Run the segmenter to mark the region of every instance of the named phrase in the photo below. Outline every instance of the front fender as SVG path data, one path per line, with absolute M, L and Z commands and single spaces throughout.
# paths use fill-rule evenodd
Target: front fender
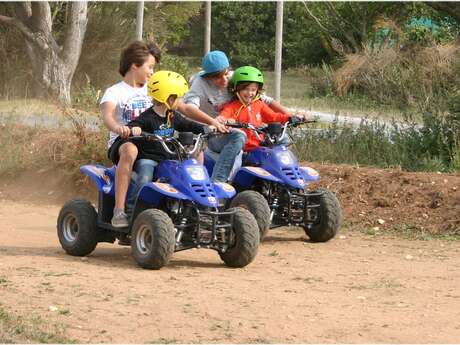
M 302 174 L 302 177 L 308 182 L 318 181 L 319 179 L 319 174 L 315 169 L 308 167 L 300 166 L 299 169 Z
M 233 197 L 236 193 L 236 191 L 234 187 L 227 183 L 219 182 L 214 182 L 213 185 L 215 191 L 218 199 L 228 199 Z
M 171 185 L 167 183 L 155 182 L 151 182 L 144 185 L 139 192 L 138 198 L 149 204 L 154 205 L 152 206 L 157 206 L 164 197 L 168 197 L 176 199 L 187 200 L 191 199 L 179 191 Z
M 273 182 L 281 182 L 281 180 L 276 177 L 263 168 L 257 167 L 253 167 L 247 166 L 239 169 L 232 181 L 243 187 L 247 187 L 251 186 L 256 179 L 261 179 Z

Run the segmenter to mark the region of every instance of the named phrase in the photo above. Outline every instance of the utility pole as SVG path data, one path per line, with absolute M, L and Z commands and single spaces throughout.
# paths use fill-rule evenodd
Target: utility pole
M 142 40 L 143 26 L 144 6 L 144 1 L 138 1 L 137 8 L 136 28 L 136 40 Z
M 206 1 L 205 4 L 205 26 L 204 47 L 204 55 L 205 55 L 210 51 L 211 43 L 211 1 Z
M 277 1 L 276 10 L 276 34 L 275 57 L 275 98 L 279 103 L 281 96 L 281 77 L 282 55 L 283 28 L 283 1 Z

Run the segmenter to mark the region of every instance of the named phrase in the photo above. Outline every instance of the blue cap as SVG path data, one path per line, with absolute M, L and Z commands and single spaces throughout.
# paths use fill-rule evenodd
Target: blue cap
M 205 55 L 202 61 L 202 67 L 203 71 L 199 72 L 201 76 L 205 76 L 214 73 L 223 71 L 229 67 L 229 61 L 225 53 L 216 49 L 215 51 L 211 51 Z

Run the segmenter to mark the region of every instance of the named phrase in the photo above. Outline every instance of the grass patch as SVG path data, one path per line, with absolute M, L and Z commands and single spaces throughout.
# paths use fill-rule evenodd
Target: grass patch
M 296 138 L 294 147 L 300 160 L 368 166 L 383 168 L 393 168 L 397 167 L 407 171 L 455 172 L 460 171 L 459 158 L 460 139 L 458 138 L 460 126 L 460 113 L 443 117 L 428 113 L 424 115 L 422 127 L 413 123 L 407 123 L 405 127 L 397 123 L 387 124 L 378 123 L 364 119 L 358 127 L 348 125 L 342 126 L 335 123 L 329 124 L 320 131 L 307 129 Z
M 62 325 L 54 324 L 52 325 L 45 321 L 40 316 L 34 316 L 29 319 L 27 319 L 13 315 L 0 306 L 0 343 L 50 343 L 54 344 L 59 343 L 78 343 L 77 340 L 67 338 L 65 335 L 65 327 Z
M 43 116 L 57 115 L 62 113 L 62 107 L 55 103 L 48 101 L 41 100 L 35 99 L 29 99 L 0 100 L 0 114 L 7 114 L 13 116 L 17 115 L 20 116 L 28 115 Z
M 394 280 L 388 279 L 380 279 L 380 280 L 368 283 L 369 284 L 353 284 L 349 287 L 350 289 L 361 290 L 365 290 L 384 289 L 391 289 L 400 288 L 404 286 L 400 283 Z
M 104 130 L 96 132 L 87 130 L 81 125 L 75 125 L 73 129 L 62 129 L 58 131 L 41 128 L 37 128 L 9 123 L 3 125 L 0 134 L 0 145 L 3 149 L 2 159 L 0 163 L 0 175 L 14 176 L 24 170 L 34 169 L 38 171 L 59 169 L 64 175 L 80 176 L 79 167 L 84 164 L 95 163 L 109 164 L 106 154 L 106 144 L 107 132 Z
M 396 224 L 388 228 L 382 228 L 376 229 L 376 227 L 370 228 L 362 228 L 358 230 L 365 235 L 375 237 L 383 236 L 388 235 L 396 236 L 404 239 L 411 240 L 417 240 L 428 241 L 433 240 L 452 241 L 456 241 L 460 240 L 460 229 L 456 230 L 439 232 L 434 232 L 430 231 L 419 225 L 413 224 Z

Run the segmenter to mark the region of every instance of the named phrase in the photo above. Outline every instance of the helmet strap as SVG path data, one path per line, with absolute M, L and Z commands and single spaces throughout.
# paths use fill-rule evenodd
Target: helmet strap
M 168 107 L 167 111 L 166 109 L 167 126 L 170 127 L 172 126 L 172 120 L 174 116 L 174 110 Z
M 236 92 L 235 92 L 238 99 L 242 104 L 243 106 L 247 106 L 250 104 L 248 104 L 243 100 L 238 91 Z M 257 92 L 257 94 L 252 101 L 253 102 L 259 99 L 260 99 L 260 92 Z

